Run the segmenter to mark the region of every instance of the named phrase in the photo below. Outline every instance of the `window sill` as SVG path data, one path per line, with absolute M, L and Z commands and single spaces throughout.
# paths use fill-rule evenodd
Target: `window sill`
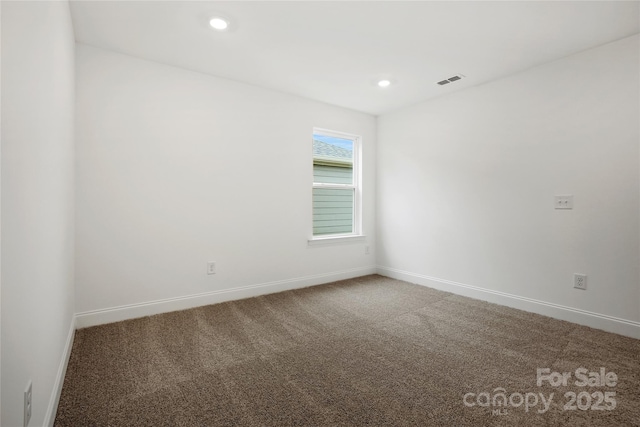
M 339 236 L 317 237 L 308 239 L 308 245 L 311 246 L 331 245 L 338 244 L 342 244 L 363 242 L 367 240 L 365 235 L 342 235 L 344 236 Z

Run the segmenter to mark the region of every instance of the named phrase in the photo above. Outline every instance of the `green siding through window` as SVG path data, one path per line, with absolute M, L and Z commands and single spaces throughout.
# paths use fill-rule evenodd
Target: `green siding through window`
M 313 188 L 313 234 L 317 235 L 347 233 L 353 233 L 353 215 L 354 193 L 354 189 L 333 189 Z
M 314 182 L 332 184 L 353 184 L 353 169 L 349 167 L 342 167 L 318 165 L 314 165 Z

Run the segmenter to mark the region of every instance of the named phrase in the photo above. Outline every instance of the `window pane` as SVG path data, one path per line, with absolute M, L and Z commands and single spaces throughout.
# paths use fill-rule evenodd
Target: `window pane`
M 354 189 L 333 189 L 313 188 L 313 235 L 319 235 L 349 233 L 353 233 L 353 221 Z
M 318 134 L 313 134 L 313 154 L 314 176 L 314 182 L 319 183 L 353 184 L 353 141 L 348 139 L 327 136 Z

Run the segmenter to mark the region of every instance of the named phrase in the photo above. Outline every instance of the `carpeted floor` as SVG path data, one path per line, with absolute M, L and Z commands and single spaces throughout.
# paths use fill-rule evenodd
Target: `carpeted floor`
M 325 285 L 77 330 L 54 426 L 487 426 L 640 426 L 640 341 L 379 276 L 369 276 Z M 537 386 L 537 369 L 548 368 L 552 381 L 560 378 L 563 371 L 571 374 L 566 383 L 553 387 L 546 380 Z M 580 386 L 579 368 L 586 368 L 591 385 Z M 599 369 L 606 369 L 603 381 Z

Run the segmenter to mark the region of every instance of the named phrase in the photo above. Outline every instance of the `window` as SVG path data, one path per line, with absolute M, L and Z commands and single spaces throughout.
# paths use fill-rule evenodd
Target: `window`
M 312 191 L 313 205 L 313 239 L 321 239 L 333 237 L 361 236 L 360 189 L 360 137 L 343 133 L 318 129 L 314 129 L 313 136 L 313 187 Z

